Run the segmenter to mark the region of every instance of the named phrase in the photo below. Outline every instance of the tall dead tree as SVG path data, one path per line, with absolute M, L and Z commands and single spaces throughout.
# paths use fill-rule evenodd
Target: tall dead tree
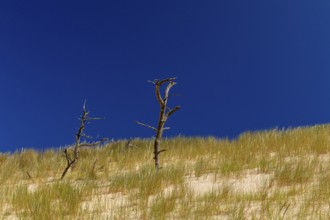
M 95 146 L 99 144 L 101 142 L 97 142 L 93 144 L 81 143 L 81 138 L 85 137 L 86 138 L 90 138 L 84 132 L 85 126 L 88 121 L 95 120 L 99 120 L 103 118 L 93 118 L 89 117 L 89 113 L 86 109 L 86 102 L 85 100 L 83 107 L 82 114 L 80 118 L 80 126 L 75 136 L 75 144 L 73 152 L 73 157 L 70 156 L 67 148 L 63 151 L 67 162 L 67 165 L 62 174 L 61 179 L 63 179 L 70 168 L 74 166 L 78 159 L 78 151 L 81 146 Z
M 164 149 L 160 150 L 160 146 L 164 129 L 169 129 L 164 127 L 164 126 L 166 122 L 170 116 L 181 108 L 180 106 L 177 106 L 172 109 L 167 106 L 169 95 L 170 90 L 175 84 L 176 86 L 176 81 L 175 83 L 176 78 L 166 78 L 168 79 L 159 80 L 155 80 L 151 82 L 155 85 L 155 90 L 157 101 L 159 102 L 160 106 L 160 112 L 157 127 L 154 127 L 137 121 L 136 123 L 140 125 L 145 126 L 152 129 L 156 131 L 156 133 L 154 143 L 154 154 L 155 166 L 157 170 L 160 169 L 159 157 L 160 153 L 161 153 L 167 150 Z M 161 86 L 165 84 L 167 84 L 163 96 L 161 94 Z

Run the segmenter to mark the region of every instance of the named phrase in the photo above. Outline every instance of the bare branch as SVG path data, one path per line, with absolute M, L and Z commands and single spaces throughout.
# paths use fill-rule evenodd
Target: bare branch
M 68 163 L 69 164 L 70 164 L 72 160 L 71 159 L 71 158 L 68 153 L 66 148 L 65 150 L 64 148 L 63 154 L 64 152 L 64 157 L 65 157 Z
M 132 143 L 132 139 L 130 139 L 125 143 L 125 147 L 126 149 L 132 147 L 137 147 L 137 146 L 132 144 L 131 141 Z
M 85 133 L 82 132 L 80 136 L 81 137 L 89 139 L 92 139 L 93 137 L 85 134 Z
M 75 161 L 75 159 L 71 160 L 71 159 L 67 152 L 67 149 L 64 150 L 65 157 L 67 161 L 67 165 L 62 174 L 61 179 L 62 180 L 66 174 L 69 169 Z
M 147 124 L 142 123 L 138 121 L 134 121 L 138 124 L 144 126 L 157 131 L 157 128 L 154 127 Z
M 165 91 L 164 98 L 165 106 L 167 103 L 167 101 L 169 97 L 169 92 L 171 88 L 175 85 L 176 85 L 176 82 L 170 81 L 170 82 L 167 86 Z
M 169 111 L 166 115 L 167 118 L 170 117 L 170 116 L 181 108 L 181 106 L 176 106 L 176 107 Z
M 173 82 L 178 78 L 174 77 L 171 77 L 173 78 L 169 78 L 161 80 L 157 80 L 156 83 L 157 84 L 161 85 L 160 86 L 165 83 L 167 82 L 171 83 L 169 82 Z
M 27 174 L 30 179 L 34 179 L 33 178 L 27 170 L 26 172 Z
M 162 149 L 164 150 L 161 150 L 155 153 L 155 157 L 152 159 L 156 159 L 154 158 L 158 157 L 159 154 L 166 151 L 166 149 Z
M 156 91 L 156 97 L 160 105 L 163 106 L 164 105 L 164 101 L 163 100 L 160 93 L 160 86 L 162 85 L 158 84 L 158 80 L 156 83 L 155 93 Z
M 168 99 L 168 95 L 170 88 L 176 84 L 177 83 L 173 81 L 177 79 L 175 77 L 173 78 L 169 78 L 161 80 L 157 80 L 155 81 L 156 89 L 156 95 L 157 99 L 161 106 L 166 105 Z M 165 83 L 169 82 L 167 83 L 169 83 L 165 90 L 164 99 L 161 97 L 160 92 L 160 87 Z
M 155 83 L 159 80 L 157 79 L 153 80 L 148 80 L 147 82 L 154 84 L 157 84 Z
M 92 144 L 86 143 L 80 144 L 80 147 L 95 147 L 99 145 L 100 143 L 101 142 L 98 142 L 94 143 L 90 143 Z
M 165 149 L 158 151 L 157 154 L 159 154 L 166 151 L 166 149 Z
M 88 117 L 86 117 L 86 120 L 102 120 L 106 119 L 104 118 L 98 117 L 100 118 L 96 117 L 92 117 L 94 118 Z
M 125 148 L 129 148 L 130 147 L 130 143 L 132 140 L 133 139 L 129 139 L 125 144 Z

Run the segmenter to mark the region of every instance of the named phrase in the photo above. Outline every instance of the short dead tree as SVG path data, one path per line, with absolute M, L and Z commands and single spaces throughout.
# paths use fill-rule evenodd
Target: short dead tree
M 75 136 L 75 145 L 73 151 L 73 156 L 70 156 L 68 149 L 64 149 L 64 151 L 63 152 L 67 162 L 67 165 L 62 174 L 61 179 L 62 180 L 65 176 L 67 172 L 70 168 L 73 168 L 76 163 L 78 159 L 78 151 L 80 147 L 85 146 L 96 146 L 100 144 L 102 142 L 96 142 L 92 144 L 85 143 L 81 143 L 81 138 L 91 138 L 85 134 L 84 131 L 86 124 L 87 123 L 92 120 L 100 120 L 103 118 L 93 118 L 89 117 L 89 113 L 86 109 L 86 100 L 83 106 L 82 113 L 82 114 L 80 118 L 80 126 Z
M 161 153 L 167 150 L 164 149 L 160 150 L 160 146 L 164 129 L 170 129 L 165 127 L 164 126 L 166 122 L 170 116 L 181 108 L 180 106 L 177 106 L 172 109 L 168 107 L 167 106 L 169 95 L 170 90 L 175 84 L 176 86 L 176 81 L 175 83 L 176 78 L 166 78 L 168 79 L 159 80 L 155 80 L 151 82 L 155 85 L 156 98 L 160 105 L 160 112 L 157 127 L 155 127 L 136 121 L 136 123 L 140 125 L 145 126 L 156 131 L 156 133 L 154 143 L 154 154 L 155 166 L 157 170 L 161 168 L 160 166 L 159 157 L 160 153 Z M 161 86 L 165 84 L 167 84 L 163 96 L 161 94 Z

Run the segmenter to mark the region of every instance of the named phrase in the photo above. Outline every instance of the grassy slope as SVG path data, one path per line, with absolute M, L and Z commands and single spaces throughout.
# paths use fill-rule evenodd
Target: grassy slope
M 152 153 L 152 141 L 136 139 L 131 142 L 137 147 L 125 149 L 125 142 L 115 142 L 101 148 L 90 149 L 81 149 L 76 167 L 67 174 L 64 181 L 58 181 L 66 164 L 65 159 L 60 150 L 48 150 L 44 152 L 36 152 L 32 150 L 0 155 L 0 215 L 4 219 L 163 219 L 280 219 L 305 218 L 330 219 L 330 125 L 318 126 L 285 130 L 273 130 L 242 134 L 238 139 L 231 141 L 212 138 L 187 138 L 179 137 L 162 141 L 162 148 L 168 149 L 160 156 L 163 169 L 156 172 L 153 166 Z

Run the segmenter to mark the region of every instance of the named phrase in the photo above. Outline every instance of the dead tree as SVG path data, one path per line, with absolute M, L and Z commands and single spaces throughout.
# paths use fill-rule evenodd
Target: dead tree
M 103 118 L 93 118 L 89 117 L 89 113 L 86 109 L 86 100 L 83 106 L 82 114 L 80 118 L 80 126 L 75 136 L 75 144 L 73 152 L 73 157 L 70 156 L 67 149 L 64 149 L 64 157 L 66 158 L 67 164 L 67 165 L 62 174 L 61 179 L 63 179 L 70 168 L 73 168 L 78 159 L 78 151 L 81 146 L 96 146 L 101 142 L 92 143 L 94 144 L 81 143 L 81 138 L 85 137 L 86 138 L 90 138 L 84 132 L 85 126 L 88 121 L 95 120 L 99 120 Z
M 160 112 L 157 127 L 155 127 L 136 121 L 137 124 L 150 128 L 156 131 L 156 133 L 154 143 L 154 154 L 155 166 L 157 170 L 160 169 L 159 157 L 160 153 L 161 153 L 167 150 L 164 149 L 160 150 L 160 146 L 164 129 L 170 129 L 165 127 L 164 126 L 166 122 L 170 116 L 181 108 L 180 106 L 177 106 L 172 109 L 168 107 L 167 106 L 169 95 L 170 90 L 175 84 L 176 86 L 176 81 L 175 83 L 176 78 L 166 78 L 168 79 L 159 80 L 155 80 L 151 82 L 155 85 L 155 90 L 157 101 L 159 102 L 160 106 Z M 165 84 L 167 83 L 167 85 L 163 95 L 162 97 L 161 93 L 161 86 Z

